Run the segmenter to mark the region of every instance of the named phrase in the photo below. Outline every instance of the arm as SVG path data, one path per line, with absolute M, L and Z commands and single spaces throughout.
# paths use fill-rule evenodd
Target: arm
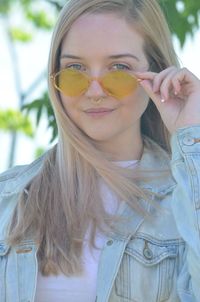
M 173 193 L 172 208 L 178 229 L 186 243 L 185 258 L 186 259 L 182 269 L 178 277 L 178 289 L 181 301 L 200 301 L 200 81 L 195 75 L 185 68 L 179 68 L 172 66 L 167 68 L 159 73 L 148 72 L 137 74 L 141 80 L 140 83 L 156 106 L 168 131 L 172 134 L 171 144 L 172 150 L 172 172 L 177 184 Z
M 179 295 L 186 295 L 186 284 L 184 284 L 184 275 L 188 269 L 191 279 L 191 289 L 194 294 L 196 301 L 200 301 L 200 125 L 196 126 L 183 128 L 178 130 L 173 134 L 171 142 L 172 152 L 172 172 L 177 184 L 176 188 L 173 193 L 172 208 L 173 212 L 179 232 L 187 244 L 185 269 L 184 267 L 182 270 L 179 277 Z

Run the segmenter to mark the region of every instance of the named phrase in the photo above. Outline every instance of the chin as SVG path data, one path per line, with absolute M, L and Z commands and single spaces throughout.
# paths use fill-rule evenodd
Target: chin
M 95 133 L 87 132 L 85 132 L 85 133 L 90 139 L 94 141 L 99 142 L 111 141 L 113 136 L 112 135 L 108 135 L 108 133 L 98 133 L 96 130 Z

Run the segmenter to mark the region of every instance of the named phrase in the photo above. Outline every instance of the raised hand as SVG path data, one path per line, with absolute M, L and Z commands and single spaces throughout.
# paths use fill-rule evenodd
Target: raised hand
M 157 107 L 166 126 L 172 134 L 176 129 L 188 126 L 200 124 L 200 81 L 192 72 L 185 68 L 179 68 L 172 66 L 164 70 L 159 73 L 149 72 L 137 72 L 136 75 L 138 78 L 141 85 Z

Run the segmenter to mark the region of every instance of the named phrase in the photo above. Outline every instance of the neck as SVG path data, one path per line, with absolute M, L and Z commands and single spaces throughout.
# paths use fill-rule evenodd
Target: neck
M 108 142 L 104 142 L 98 143 L 98 148 L 105 153 L 106 157 L 110 160 L 115 161 L 121 161 L 136 160 L 140 160 L 141 157 L 143 152 L 143 140 L 140 132 L 138 135 L 133 135 L 130 137 L 117 137 Z

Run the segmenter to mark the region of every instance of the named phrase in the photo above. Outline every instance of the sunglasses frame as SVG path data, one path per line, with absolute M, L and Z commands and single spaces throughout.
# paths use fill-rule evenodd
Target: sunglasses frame
M 126 71 L 120 70 L 116 70 L 107 72 L 103 75 L 100 77 L 92 77 L 85 73 L 77 70 L 73 70 L 76 72 L 83 75 L 85 79 L 86 79 L 88 80 L 88 84 L 87 88 L 86 88 L 81 92 L 76 97 L 80 96 L 87 91 L 87 90 L 91 84 L 94 80 L 98 82 L 101 86 L 104 92 L 109 95 L 114 97 L 117 98 L 116 95 L 115 95 L 111 93 L 105 89 L 103 84 L 102 82 L 102 78 L 106 75 L 112 73 L 119 72 L 119 71 L 125 74 L 127 74 L 133 78 L 137 81 L 135 82 L 139 84 L 139 80 L 135 75 L 130 73 Z M 64 68 L 59 71 L 51 74 L 49 78 L 53 80 L 53 84 L 56 89 L 62 93 L 63 93 L 63 90 L 59 88 L 59 87 L 56 83 L 56 78 L 59 74 L 65 70 L 68 70 L 68 68 Z

